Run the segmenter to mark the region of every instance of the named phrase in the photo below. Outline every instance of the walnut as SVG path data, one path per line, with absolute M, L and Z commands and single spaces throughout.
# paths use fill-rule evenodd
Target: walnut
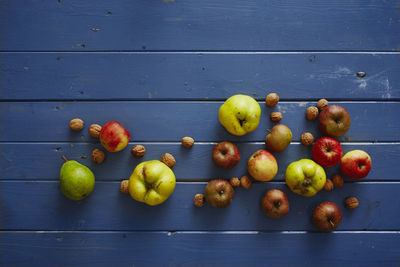
M 328 101 L 325 99 L 320 99 L 317 104 L 317 109 L 318 107 L 319 111 L 321 111 L 328 106 Z
M 136 145 L 132 147 L 131 152 L 132 156 L 137 157 L 143 157 L 145 154 L 146 150 L 144 146 L 142 145 Z
M 249 189 L 251 187 L 252 183 L 251 179 L 247 176 L 242 176 L 240 180 L 241 186 L 245 188 L 245 189 Z
M 205 199 L 203 194 L 196 194 L 194 197 L 193 204 L 197 207 L 203 207 L 204 205 L 204 201 Z
M 277 122 L 281 121 L 282 117 L 282 113 L 280 112 L 271 112 L 270 117 L 270 118 L 273 122 Z
M 312 134 L 308 132 L 306 132 L 301 135 L 301 141 L 303 145 L 308 146 L 312 145 L 312 144 L 314 140 L 314 138 Z
M 105 155 L 104 151 L 103 151 L 99 149 L 94 149 L 92 152 L 92 161 L 98 164 L 100 164 L 104 161 L 105 157 Z
M 182 145 L 187 148 L 191 148 L 192 147 L 194 143 L 194 139 L 190 137 L 183 137 L 181 141 Z
M 272 107 L 276 105 L 279 101 L 279 97 L 277 93 L 271 93 L 267 95 L 265 101 L 267 106 Z
M 359 202 L 357 198 L 355 197 L 347 197 L 345 200 L 345 204 L 346 208 L 350 209 L 354 209 L 358 207 L 359 206 Z
M 123 180 L 120 185 L 120 192 L 127 194 L 129 193 L 129 180 Z
M 172 168 L 176 163 L 176 161 L 172 154 L 168 153 L 164 153 L 161 158 L 161 161 L 167 165 L 168 167 Z
M 323 189 L 326 191 L 332 191 L 334 189 L 334 185 L 331 179 L 328 178 L 327 177 L 326 182 Z
M 99 138 L 100 132 L 102 128 L 99 124 L 93 124 L 89 127 L 88 131 L 90 135 L 91 136 L 95 138 Z
M 76 119 L 72 119 L 69 123 L 70 128 L 75 131 L 79 131 L 80 130 L 84 127 L 84 123 L 83 120 L 82 120 L 78 118 L 74 118 Z
M 344 181 L 341 175 L 337 174 L 336 173 L 333 177 L 333 180 L 332 178 L 334 186 L 338 188 L 342 188 L 344 183 Z
M 229 180 L 231 181 L 229 181 L 232 187 L 239 187 L 241 184 L 240 180 L 238 179 L 240 178 L 234 177 Z
M 313 106 L 311 106 L 306 109 L 306 118 L 309 120 L 315 120 L 318 116 L 319 112 L 317 107 Z

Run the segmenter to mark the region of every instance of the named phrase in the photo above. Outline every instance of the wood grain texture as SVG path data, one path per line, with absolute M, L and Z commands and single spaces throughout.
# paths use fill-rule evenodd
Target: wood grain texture
M 53 232 L 49 233 L 33 232 L 2 232 L 0 236 L 0 250 L 6 253 L 0 254 L 0 263 L 4 266 L 26 266 L 39 265 L 43 267 L 52 266 L 169 266 L 278 266 L 286 267 L 291 266 L 318 266 L 325 267 L 342 266 L 350 264 L 355 267 L 380 266 L 384 267 L 397 266 L 400 260 L 399 252 L 400 236 L 399 232 L 379 233 L 345 233 L 341 232 L 329 234 L 307 233 L 215 233 L 179 232 L 171 234 L 166 232 Z
M 259 127 L 253 132 L 241 137 L 230 135 L 218 121 L 218 110 L 223 102 L 217 101 L 213 102 L 159 101 L 148 102 L 144 101 L 120 102 L 107 101 L 109 102 L 5 102 L 0 104 L 0 141 L 54 141 L 83 142 L 92 140 L 87 131 L 87 127 L 93 123 L 103 124 L 112 120 L 120 121 L 131 133 L 132 141 L 180 141 L 183 136 L 191 136 L 197 141 L 236 141 L 240 142 L 259 141 L 264 141 L 267 132 L 273 125 L 269 118 L 270 111 L 280 111 L 284 114 L 281 122 L 292 129 L 294 140 L 299 140 L 302 133 L 306 131 L 312 132 L 316 137 L 320 136 L 317 121 L 308 121 L 305 117 L 305 111 L 308 106 L 317 104 L 313 102 L 281 102 L 274 108 L 267 108 L 264 103 L 260 102 L 262 112 Z M 348 110 L 352 119 L 352 125 L 349 131 L 338 140 L 345 141 L 400 141 L 400 122 L 397 118 L 400 113 L 400 102 L 394 102 L 379 103 L 374 102 L 338 102 Z M 80 132 L 71 131 L 68 125 L 69 121 L 75 117 L 82 118 L 86 123 L 86 127 Z M 11 127 L 11 125 L 18 125 L 18 127 Z
M 224 209 L 218 209 L 207 205 L 202 208 L 196 208 L 193 204 L 193 198 L 196 193 L 204 192 L 205 183 L 178 183 L 174 192 L 168 200 L 161 205 L 152 207 L 134 200 L 128 195 L 119 193 L 119 182 L 97 182 L 94 190 L 88 198 L 82 201 L 72 201 L 63 196 L 58 187 L 59 183 L 51 181 L 32 182 L 1 181 L 0 185 L 1 205 L 1 229 L 6 230 L 147 230 L 155 231 L 160 230 L 175 231 L 184 230 L 225 231 L 230 230 L 291 231 L 316 231 L 311 221 L 312 210 L 322 201 L 333 201 L 342 209 L 343 219 L 338 230 L 399 230 L 400 218 L 395 211 L 400 208 L 400 200 L 397 196 L 400 188 L 400 183 L 351 183 L 331 192 L 321 191 L 311 198 L 296 195 L 290 191 L 284 183 L 272 183 L 255 184 L 248 190 L 241 188 L 236 190 L 234 199 L 231 205 Z M 278 220 L 269 218 L 261 211 L 260 202 L 265 192 L 274 187 L 282 190 L 286 193 L 292 209 L 287 216 Z M 355 196 L 359 199 L 360 205 L 356 210 L 347 210 L 344 206 L 344 199 L 349 196 Z
M 234 169 L 227 170 L 216 167 L 211 158 L 214 143 L 201 143 L 197 144 L 189 150 L 181 147 L 180 143 L 140 143 L 146 147 L 146 153 L 144 157 L 139 159 L 131 157 L 130 147 L 138 143 L 132 143 L 124 150 L 118 153 L 106 153 L 106 160 L 100 165 L 91 161 L 91 151 L 102 146 L 98 144 L 74 143 L 0 143 L 0 179 L 26 180 L 33 179 L 58 179 L 60 167 L 64 162 L 60 157 L 64 155 L 71 160 L 75 160 L 89 167 L 95 174 L 97 181 L 110 180 L 119 181 L 130 176 L 136 165 L 143 161 L 158 159 L 165 153 L 171 153 L 178 163 L 172 168 L 178 181 L 207 181 L 212 178 L 223 178 L 240 177 L 248 172 L 246 163 L 251 154 L 260 149 L 265 149 L 265 145 L 261 143 L 238 143 L 237 145 L 241 153 L 241 161 Z M 366 151 L 372 157 L 372 168 L 368 176 L 360 181 L 400 181 L 400 177 L 396 174 L 400 173 L 400 143 L 343 143 L 342 148 L 345 153 L 351 150 L 358 149 Z M 284 175 L 286 168 L 291 162 L 304 158 L 311 158 L 311 147 L 306 147 L 298 143 L 290 145 L 284 152 L 275 153 L 279 168 L 274 181 L 284 181 Z M 325 168 L 328 177 L 340 172 L 339 164 L 335 167 Z M 351 183 L 354 179 L 345 179 Z M 44 163 L 47 168 L 42 168 Z
M 200 100 L 225 99 L 236 93 L 248 94 L 259 100 L 264 100 L 268 92 L 277 91 L 282 99 L 317 99 L 321 98 L 350 100 L 355 99 L 359 100 L 400 99 L 400 54 L 361 53 L 178 53 L 142 53 L 0 53 L 0 98 L 4 100 L 38 100 L 49 99 L 106 100 L 115 99 L 142 100 L 195 99 Z M 367 73 L 363 79 L 355 76 L 360 70 Z
M 45 51 L 68 50 L 76 51 L 95 50 L 314 50 L 377 50 L 396 51 L 400 42 L 400 28 L 397 1 L 392 0 L 383 2 L 378 0 L 348 1 L 342 0 L 329 3 L 312 0 L 304 1 L 269 1 L 253 0 L 244 2 L 239 0 L 217 3 L 211 0 L 203 1 L 156 1 L 124 0 L 117 3 L 108 1 L 55 1 L 44 4 L 38 0 L 28 2 L 21 0 L 1 0 L 0 33 L 3 37 L 0 46 L 0 50 L 32 50 Z

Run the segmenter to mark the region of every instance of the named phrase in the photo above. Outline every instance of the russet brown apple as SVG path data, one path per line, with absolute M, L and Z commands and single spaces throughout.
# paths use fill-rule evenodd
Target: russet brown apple
M 214 146 L 212 154 L 212 159 L 215 164 L 219 167 L 221 168 L 230 169 L 236 166 L 240 160 L 240 151 L 233 143 L 226 141 L 218 143 Z
M 321 203 L 314 209 L 312 217 L 313 224 L 321 231 L 325 232 L 329 232 L 334 230 L 338 227 L 340 223 L 342 218 L 342 214 L 339 208 L 336 204 L 332 202 L 327 201 Z
M 286 195 L 283 191 L 276 189 L 272 189 L 268 191 L 267 191 L 262 199 L 261 203 L 261 207 L 264 213 L 268 215 L 269 217 L 274 218 L 280 218 L 284 216 L 288 213 L 290 209 L 289 202 Z
M 230 183 L 227 181 L 223 179 L 214 179 L 210 181 L 209 181 L 205 188 L 205 193 L 204 195 L 207 202 L 209 204 L 214 207 L 219 208 L 224 208 L 230 205 L 234 196 L 234 190 Z
M 330 105 L 325 108 L 320 112 L 319 117 L 319 127 L 322 132 L 327 135 L 338 137 L 344 135 L 349 129 L 351 125 L 351 119 L 349 114 L 345 108 L 341 106 L 337 105 Z

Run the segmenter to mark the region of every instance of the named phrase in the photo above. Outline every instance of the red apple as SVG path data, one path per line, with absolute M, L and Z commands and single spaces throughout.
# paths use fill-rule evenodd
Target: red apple
M 353 178 L 363 178 L 367 176 L 370 170 L 372 165 L 370 156 L 364 151 L 360 150 L 353 150 L 348 152 L 342 157 L 341 161 L 341 165 L 340 165 L 342 173 L 348 177 Z
M 212 159 L 213 161 L 218 167 L 226 169 L 230 169 L 236 166 L 240 160 L 240 152 L 236 146 L 233 143 L 225 141 L 219 143 L 215 145 L 212 154 Z
M 340 143 L 336 140 L 330 137 L 322 137 L 317 140 L 313 146 L 312 151 L 312 156 L 315 161 L 319 164 L 326 167 L 330 167 L 334 166 L 339 163 L 342 156 L 343 155 L 342 150 Z
M 103 125 L 103 126 L 100 132 L 99 139 L 104 148 L 110 152 L 116 152 L 121 150 L 125 148 L 128 144 L 130 139 L 130 135 L 129 131 L 124 128 L 119 122 L 115 121 L 111 121 Z
M 248 171 L 253 178 L 259 181 L 269 181 L 273 179 L 277 174 L 278 168 L 277 162 L 274 156 L 269 151 L 265 150 L 258 150 L 248 159 L 247 166 Z
M 338 227 L 340 223 L 342 218 L 342 214 L 339 208 L 335 203 L 326 201 L 321 203 L 314 209 L 312 217 L 312 220 L 315 226 L 321 231 L 325 232 L 329 232 L 334 230 Z
M 264 213 L 268 215 L 269 217 L 274 218 L 279 218 L 284 216 L 290 211 L 289 202 L 286 195 L 283 191 L 276 189 L 272 189 L 265 193 L 265 194 L 261 202 L 261 207 Z
M 334 136 L 341 136 L 345 134 L 349 130 L 351 123 L 351 119 L 349 114 L 345 108 L 341 106 L 337 105 L 330 105 L 322 110 L 319 116 L 319 127 L 322 132 L 327 135 Z
M 231 202 L 234 196 L 234 190 L 232 186 L 231 186 L 229 182 L 223 179 L 214 179 L 210 181 L 209 181 L 205 188 L 205 198 L 207 202 L 208 203 L 212 206 L 218 208 L 224 208 L 230 205 Z

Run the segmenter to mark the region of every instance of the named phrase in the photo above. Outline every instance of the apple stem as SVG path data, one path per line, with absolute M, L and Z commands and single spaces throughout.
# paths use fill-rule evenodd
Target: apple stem
M 333 230 L 335 227 L 335 226 L 331 219 L 329 219 L 329 222 L 332 227 Z
M 269 129 L 266 130 L 270 133 L 271 133 L 271 130 Z
M 67 159 L 63 154 L 61 158 L 66 162 L 69 160 Z

